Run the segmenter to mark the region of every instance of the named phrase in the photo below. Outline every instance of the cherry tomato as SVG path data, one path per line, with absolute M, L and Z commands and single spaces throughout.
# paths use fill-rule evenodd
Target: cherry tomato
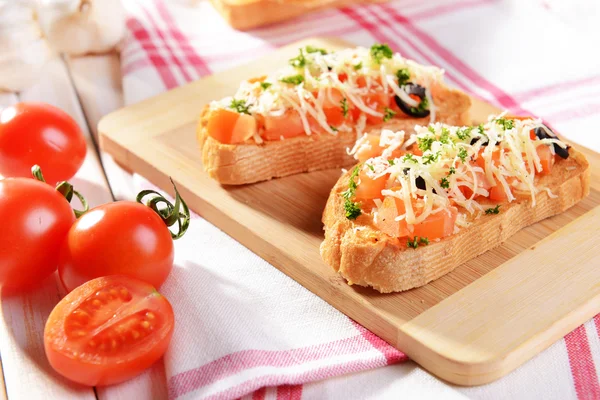
M 3 294 L 12 294 L 29 289 L 39 283 L 56 270 L 58 259 L 58 250 L 75 219 L 74 213 L 65 197 L 51 186 L 42 182 L 26 178 L 7 178 L 0 181 L 0 220 L 2 224 L 0 231 L 0 285 Z
M 92 280 L 74 290 L 59 302 L 50 315 L 46 324 L 44 334 L 44 342 L 46 354 L 51 366 L 60 374 L 73 381 L 90 386 L 115 384 L 131 378 L 139 374 L 161 358 L 170 343 L 174 326 L 174 315 L 170 303 L 150 285 L 138 280 L 122 276 L 109 276 Z
M 174 253 L 173 241 L 170 232 L 159 215 L 150 208 L 142 204 L 128 201 L 119 201 L 94 208 L 79 218 L 70 229 L 61 249 L 58 268 L 60 279 L 67 290 L 71 291 L 85 282 L 98 277 L 118 274 L 137 278 L 159 288 L 166 279 L 172 268 Z
M 86 153 L 86 144 L 83 134 L 75 121 L 65 112 L 51 105 L 42 103 L 19 103 L 3 110 L 0 114 L 0 174 L 6 177 L 29 177 L 32 165 L 38 164 L 42 169 L 47 182 L 53 184 L 57 182 L 67 180 L 73 177 L 83 163 Z

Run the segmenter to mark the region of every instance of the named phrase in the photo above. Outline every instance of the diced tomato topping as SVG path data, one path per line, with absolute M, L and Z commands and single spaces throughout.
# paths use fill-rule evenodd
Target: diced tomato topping
M 555 158 L 551 151 L 550 146 L 546 145 L 541 145 L 536 148 L 537 155 L 540 159 L 540 162 L 543 168 L 540 174 L 543 175 L 547 175 L 551 173 L 555 160 Z
M 346 73 L 340 73 L 339 75 L 338 73 L 338 78 L 342 83 L 346 81 L 347 81 L 348 77 Z
M 450 235 L 453 233 L 456 219 L 458 214 L 458 209 L 455 207 L 449 207 L 448 209 L 429 215 L 423 222 L 414 225 L 413 236 L 423 237 L 431 240 L 445 237 Z
M 405 237 L 409 235 L 408 227 L 405 220 L 396 221 L 395 218 L 405 213 L 404 202 L 396 197 L 388 196 L 384 198 L 382 205 L 378 208 L 378 215 L 376 225 L 378 229 L 392 237 Z
M 226 144 L 242 143 L 251 137 L 256 131 L 256 121 L 252 116 L 238 113 L 234 111 L 219 108 L 219 109 L 212 110 L 208 118 L 207 129 L 208 135 L 220 142 Z
M 476 171 L 475 174 L 477 178 L 477 187 L 482 188 L 489 191 L 492 185 L 488 180 L 484 172 L 482 171 Z M 460 186 L 459 189 L 467 199 L 472 196 L 473 192 L 469 187 L 465 186 Z M 476 166 L 476 163 L 472 163 L 472 166 Z M 479 156 L 478 160 L 482 158 Z M 469 177 L 473 177 L 470 174 Z
M 386 184 L 388 177 L 387 175 L 374 179 L 370 178 L 367 174 L 366 170 L 363 169 L 359 175 L 358 185 L 355 194 L 355 199 L 358 201 L 370 200 L 375 199 L 382 199 L 383 197 L 381 191 L 385 189 Z
M 323 97 L 323 108 L 331 108 L 336 107 L 341 109 L 341 104 L 344 97 L 343 93 L 339 90 L 335 88 L 331 88 L 330 90 L 325 90 L 322 95 Z
M 499 203 L 503 203 L 508 202 L 508 197 L 503 186 L 499 181 L 497 185 L 491 188 L 489 198 L 493 201 Z
M 393 237 L 418 236 L 432 240 L 451 235 L 453 233 L 458 211 L 457 207 L 450 207 L 446 210 L 431 214 L 423 222 L 413 225 L 412 234 L 405 219 L 398 221 L 394 221 L 397 216 L 405 214 L 405 210 L 404 201 L 395 197 L 386 196 L 378 210 L 378 215 L 376 225 L 381 231 Z M 417 216 L 422 212 L 423 207 L 422 203 L 413 202 L 412 206 Z
M 296 137 L 305 134 L 305 132 L 301 117 L 295 110 L 287 110 L 284 115 L 277 117 L 269 116 L 265 116 L 264 121 L 265 130 L 261 136 L 266 140 L 280 140 L 281 137 L 288 138 Z

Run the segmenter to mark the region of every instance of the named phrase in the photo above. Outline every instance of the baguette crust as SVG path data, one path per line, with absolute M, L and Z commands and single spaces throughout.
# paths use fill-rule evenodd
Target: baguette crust
M 350 166 L 355 160 L 347 154 L 347 149 L 352 148 L 357 138 L 355 132 L 341 132 L 336 136 L 325 134 L 316 134 L 275 141 L 267 141 L 261 144 L 223 144 L 208 135 L 206 127 L 210 116 L 210 110 L 207 105 L 202 111 L 197 131 L 197 137 L 201 149 L 203 166 L 210 176 L 222 184 L 237 185 L 257 182 L 304 172 Z M 471 104 L 470 98 L 462 92 L 440 86 L 433 89 L 432 93 L 437 109 L 437 120 L 450 125 L 470 125 L 469 109 Z M 369 131 L 374 132 L 386 129 L 411 131 L 415 125 L 427 125 L 430 118 L 413 118 L 404 115 L 378 127 L 374 127 Z
M 457 233 L 430 244 L 413 249 L 407 247 L 406 240 L 391 237 L 379 231 L 370 224 L 369 216 L 360 216 L 355 222 L 346 219 L 342 198 L 339 194 L 348 187 L 349 173 L 343 175 L 332 190 L 323 214 L 325 237 L 320 249 L 323 260 L 341 274 L 351 284 L 370 286 L 382 293 L 402 291 L 421 286 L 446 274 L 467 261 L 497 246 L 520 230 L 538 221 L 560 213 L 569 208 L 589 194 L 589 164 L 583 155 L 571 148 L 569 159 L 557 161 L 551 175 L 541 177 L 539 184 L 550 189 L 557 197 L 552 199 L 544 190 L 536 196 L 536 207 L 531 208 L 531 199 L 523 198 L 515 202 L 502 205 L 500 214 L 494 215 L 485 215 Z

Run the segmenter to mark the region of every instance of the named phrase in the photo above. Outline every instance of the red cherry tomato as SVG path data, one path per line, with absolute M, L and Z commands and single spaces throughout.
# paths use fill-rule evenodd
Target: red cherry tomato
M 156 362 L 165 352 L 170 342 L 174 326 L 174 316 L 171 304 L 150 285 L 135 279 L 122 276 L 109 276 L 93 280 L 77 288 L 60 301 L 49 316 L 44 333 L 44 342 L 46 354 L 51 366 L 60 374 L 73 381 L 90 386 L 115 384 L 136 376 Z
M 0 220 L 2 224 L 0 231 L 0 285 L 3 294 L 11 294 L 29 289 L 39 283 L 56 270 L 58 259 L 58 250 L 75 219 L 73 211 L 64 196 L 48 184 L 31 179 L 23 178 L 8 178 L 0 181 Z
M 71 291 L 85 282 L 98 277 L 118 274 L 137 278 L 159 288 L 166 279 L 172 268 L 174 253 L 173 240 L 167 227 L 159 215 L 150 208 L 139 203 L 124 201 L 119 201 L 94 208 L 79 218 L 70 229 L 61 249 L 58 268 L 60 279 L 67 290 Z
M 83 134 L 75 121 L 65 112 L 51 105 L 42 103 L 19 103 L 3 110 L 0 114 L 0 174 L 6 177 L 29 177 L 32 166 L 36 164 L 42 168 L 46 181 L 52 184 L 72 178 L 83 163 L 86 153 L 86 144 Z

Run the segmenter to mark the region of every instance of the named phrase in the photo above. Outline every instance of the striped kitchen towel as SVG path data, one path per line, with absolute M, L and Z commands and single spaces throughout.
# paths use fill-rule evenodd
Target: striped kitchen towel
M 475 388 L 457 388 L 443 383 L 410 362 L 395 364 L 406 360 L 406 356 L 328 305 L 203 219 L 195 215 L 186 239 L 176 243 L 176 267 L 162 290 L 174 305 L 178 325 L 164 362 L 170 399 L 221 398 L 373 398 L 430 396 L 492 398 L 600 398 L 598 375 L 600 364 L 599 318 L 593 319 L 508 376 L 495 383 Z M 336 36 L 365 47 L 383 41 L 396 51 L 423 64 L 435 64 L 445 69 L 448 83 L 511 112 L 540 116 L 570 139 L 600 152 L 600 135 L 590 136 L 600 124 L 600 57 L 595 49 L 594 25 L 586 8 L 585 32 L 552 1 L 437 0 L 429 1 L 409 0 L 323 11 L 283 23 L 244 32 L 232 30 L 207 1 L 128 0 L 128 35 L 121 48 L 123 86 L 126 103 L 130 104 L 199 78 L 252 60 L 296 40 L 317 36 Z M 136 176 L 137 188 L 149 183 Z

